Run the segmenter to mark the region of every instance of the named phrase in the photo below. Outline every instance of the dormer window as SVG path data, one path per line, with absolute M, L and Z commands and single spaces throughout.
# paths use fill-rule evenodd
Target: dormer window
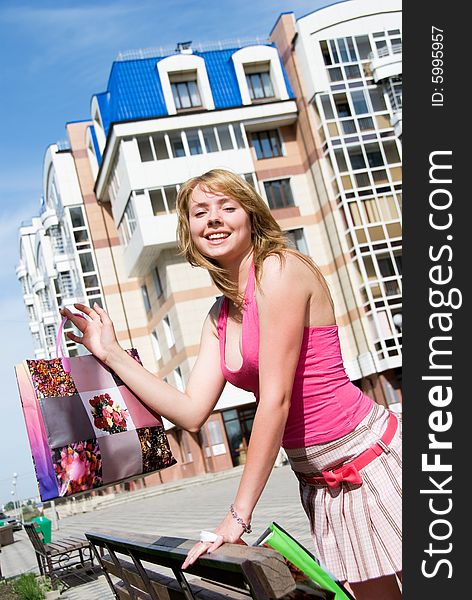
M 197 82 L 197 72 L 186 72 L 188 73 L 170 74 L 171 87 L 174 100 L 177 111 L 201 107 L 202 103 Z
M 245 47 L 235 52 L 231 57 L 233 62 L 243 105 L 248 105 L 289 99 L 289 91 L 285 80 L 281 62 L 276 48 L 271 46 L 263 45 Z
M 250 96 L 252 101 L 271 99 L 275 97 L 274 90 L 270 76 L 270 64 L 268 63 L 257 63 L 245 65 L 244 69 Z
M 169 115 L 200 109 L 213 110 L 214 104 L 204 59 L 191 53 L 191 48 L 179 53 L 165 58 L 157 62 L 157 68 L 167 109 Z

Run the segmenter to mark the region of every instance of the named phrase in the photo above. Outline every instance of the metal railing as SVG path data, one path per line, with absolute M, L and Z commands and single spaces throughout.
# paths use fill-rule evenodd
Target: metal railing
M 389 55 L 402 54 L 402 44 L 395 44 L 390 47 L 386 46 L 381 48 L 369 54 L 369 60 L 373 60 L 377 58 L 383 58 L 389 56 Z
M 207 51 L 246 47 L 253 45 L 260 45 L 271 44 L 271 41 L 266 37 L 257 37 L 251 38 L 238 38 L 213 42 L 191 43 L 190 47 L 192 51 L 202 52 Z M 121 52 L 120 51 L 115 60 L 118 62 L 127 60 L 163 57 L 180 53 L 175 46 L 160 46 L 141 49 L 133 49 Z

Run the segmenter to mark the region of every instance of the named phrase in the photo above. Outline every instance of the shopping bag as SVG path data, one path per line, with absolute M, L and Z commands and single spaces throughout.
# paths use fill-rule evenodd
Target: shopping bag
M 332 592 L 334 600 L 354 600 L 353 596 L 345 589 L 343 585 L 332 576 L 307 549 L 275 522 L 272 522 L 266 530 L 258 539 L 254 545 L 261 546 L 267 545 L 281 554 L 293 565 L 324 590 Z
M 176 463 L 170 448 L 161 417 L 142 403 L 114 372 L 92 355 L 83 356 L 27 360 L 15 366 L 17 381 L 41 500 L 44 501 L 88 491 L 169 467 Z M 126 350 L 136 360 L 140 362 L 137 350 Z M 57 336 L 59 341 L 65 320 L 63 320 Z

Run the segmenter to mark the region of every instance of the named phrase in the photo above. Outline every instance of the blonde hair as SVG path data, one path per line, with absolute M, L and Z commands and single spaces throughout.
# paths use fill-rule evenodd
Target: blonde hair
M 238 201 L 250 218 L 252 234 L 253 252 L 256 280 L 259 284 L 265 258 L 270 255 L 277 255 L 283 264 L 287 252 L 296 255 L 318 276 L 326 287 L 326 283 L 319 270 L 310 258 L 289 247 L 287 239 L 265 202 L 252 186 L 241 177 L 229 171 L 222 169 L 215 169 L 190 179 L 182 185 L 178 193 L 176 204 L 178 219 L 177 237 L 181 252 L 192 266 L 198 266 L 207 269 L 214 283 L 223 294 L 238 305 L 242 305 L 243 297 L 235 283 L 231 281 L 226 270 L 219 266 L 215 260 L 204 255 L 200 252 L 194 243 L 190 232 L 189 215 L 190 202 L 193 192 L 199 185 L 201 189 L 215 193 L 222 193 Z

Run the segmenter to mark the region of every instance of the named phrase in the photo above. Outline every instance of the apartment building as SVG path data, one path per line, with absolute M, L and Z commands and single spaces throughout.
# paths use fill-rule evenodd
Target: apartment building
M 379 402 L 396 406 L 401 399 L 402 297 L 402 232 L 401 219 L 402 197 L 401 137 L 402 73 L 401 3 L 397 1 L 350 0 L 337 3 L 296 19 L 292 13 L 281 14 L 271 33 L 283 61 L 297 99 L 300 135 L 311 177 L 317 192 L 314 199 L 320 211 L 331 264 L 327 269 L 334 272 L 331 283 L 336 301 L 346 367 L 351 379 L 355 380 Z
M 190 267 L 177 250 L 175 200 L 180 185 L 190 177 L 221 166 L 241 175 L 260 192 L 293 245 L 313 258 L 325 276 L 334 299 L 346 369 L 351 379 L 382 404 L 394 406 L 401 400 L 401 62 L 400 7 L 391 0 L 378 6 L 369 0 L 353 0 L 322 9 L 296 20 L 291 12 L 279 16 L 268 41 L 253 40 L 243 44 L 219 43 L 213 48 L 180 43 L 175 50 L 143 50 L 121 54 L 112 65 L 106 90 L 91 97 L 91 121 L 67 123 L 68 148 L 50 147 L 45 162 L 45 201 L 40 216 L 21 229 L 21 260 L 17 272 L 25 290 L 24 302 L 38 311 L 42 303 L 37 269 L 56 304 L 48 314 L 31 322 L 32 335 L 38 334 L 38 357 L 51 355 L 52 347 L 45 339 L 46 325 L 57 327 L 57 305 L 97 298 L 113 319 L 121 345 L 137 348 L 146 368 L 183 390 L 198 352 L 202 323 L 219 292 L 205 270 Z M 228 384 L 212 415 L 197 436 L 165 422 L 170 444 L 179 464 L 147 479 L 150 484 L 225 469 L 244 462 L 256 407 L 253 396 Z M 67 268 L 55 248 L 58 224 L 71 262 Z M 76 295 L 58 294 L 65 286 L 63 272 L 70 272 Z M 57 188 L 64 209 L 57 209 Z M 81 351 L 68 341 L 69 353 Z M 44 260 L 37 251 L 38 243 L 44 250 Z
M 97 144 L 89 140 L 88 151 L 96 173 L 95 193 L 98 201 L 112 216 L 122 244 L 125 276 L 139 279 L 147 314 L 148 333 L 154 348 L 154 371 L 170 383 L 183 389 L 196 358 L 203 319 L 219 293 L 204 270 L 190 267 L 177 252 L 175 201 L 179 186 L 190 177 L 216 167 L 228 168 L 246 178 L 263 196 L 294 245 L 307 254 L 319 256 L 321 269 L 329 261 L 319 235 L 321 215 L 314 202 L 316 191 L 299 139 L 297 108 L 293 92 L 275 47 L 266 43 L 252 43 L 246 46 L 219 45 L 219 49 L 197 48 L 182 43 L 171 54 L 142 51 L 139 55 L 125 54 L 113 64 L 106 91 L 92 97 L 91 112 Z M 204 454 L 206 469 L 215 470 L 243 462 L 255 412 L 254 397 L 228 384 L 214 412 L 200 434 L 199 442 Z M 188 433 L 176 431 L 182 463 L 192 470 L 196 447 L 188 448 Z
M 103 296 L 97 266 L 74 163 L 68 144 L 52 145 L 46 151 L 43 164 L 43 193 L 38 217 L 33 217 L 31 221 L 22 223 L 19 231 L 20 259 L 16 270 L 17 276 L 22 285 L 23 299 L 28 314 L 29 326 L 34 344 L 35 358 L 51 358 L 56 356 L 56 337 L 60 321 L 59 307 L 66 304 L 71 305 L 75 302 L 97 302 L 103 306 Z M 64 339 L 66 353 L 74 357 L 78 352 L 77 345 L 68 339 Z M 72 328 L 68 323 L 66 331 Z

